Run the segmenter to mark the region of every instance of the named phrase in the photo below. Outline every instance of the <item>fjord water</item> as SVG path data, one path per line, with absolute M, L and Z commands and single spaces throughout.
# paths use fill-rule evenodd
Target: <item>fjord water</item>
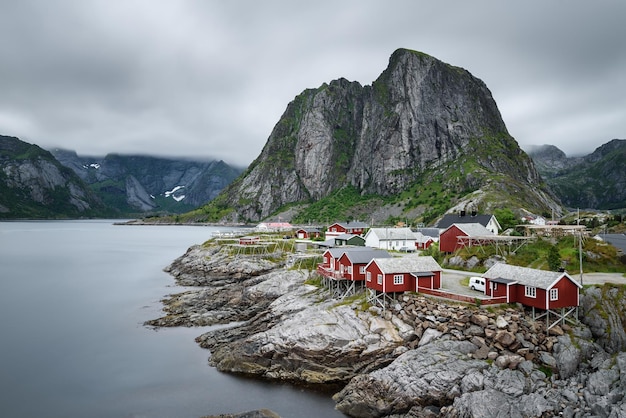
M 144 326 L 142 322 L 162 315 L 161 298 L 186 289 L 175 286 L 173 278 L 161 270 L 192 245 L 204 242 L 218 228 L 182 226 L 115 226 L 112 221 L 90 221 L 0 222 L 0 414 L 7 417 L 167 417 L 196 418 L 204 415 L 229 413 L 268 408 L 285 417 L 341 417 L 329 396 L 288 385 L 241 378 L 218 372 L 207 364 L 209 352 L 199 347 L 193 339 L 205 329 L 183 328 L 153 330 Z

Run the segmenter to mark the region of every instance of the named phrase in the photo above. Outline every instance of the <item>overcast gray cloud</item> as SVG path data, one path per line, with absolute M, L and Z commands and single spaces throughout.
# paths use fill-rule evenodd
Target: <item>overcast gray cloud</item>
M 76 150 L 81 156 L 113 152 L 195 157 L 219 158 L 236 165 L 247 165 L 258 155 L 288 103 L 303 90 L 342 77 L 370 85 L 386 67 L 391 52 L 400 47 L 418 50 L 467 70 L 484 81 L 491 90 L 509 130 L 524 149 L 533 144 L 554 144 L 570 155 L 587 153 L 614 138 L 626 138 L 626 29 L 626 2 L 620 0 L 591 2 L 586 0 L 505 2 L 496 0 L 455 1 L 389 0 L 310 1 L 124 0 L 0 0 L 0 132 L 49 148 L 58 146 Z

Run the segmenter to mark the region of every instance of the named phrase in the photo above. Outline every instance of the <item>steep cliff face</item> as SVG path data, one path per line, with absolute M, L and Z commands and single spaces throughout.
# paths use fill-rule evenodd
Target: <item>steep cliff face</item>
M 238 169 L 230 166 L 222 161 L 198 161 L 179 159 L 171 159 L 148 156 L 109 154 L 104 157 L 80 157 L 73 151 L 56 149 L 51 152 L 62 164 L 71 169 L 79 176 L 108 204 L 122 213 L 158 211 L 183 212 L 206 203 L 212 199 L 242 172 Z
M 573 208 L 584 208 L 604 210 L 626 208 L 626 139 L 614 139 L 599 147 L 591 154 L 580 157 L 568 157 L 556 147 L 547 145 L 530 151 L 529 154 L 534 161 L 538 170 L 555 193 L 566 206 Z
M 5 136 L 0 136 L 0 218 L 58 218 L 92 216 L 97 216 L 105 213 L 103 205 L 78 177 L 70 170 L 64 167 L 48 152 L 34 145 L 21 141 L 17 138 Z
M 544 188 L 532 162 L 508 133 L 494 100 L 485 84 L 465 70 L 447 64 L 425 54 L 404 49 L 393 52 L 387 68 L 370 87 L 342 79 L 303 92 L 290 104 L 273 130 L 263 150 L 244 175 L 232 184 L 223 196 L 222 204 L 232 207 L 241 219 L 260 220 L 287 203 L 319 199 L 347 185 L 353 186 L 363 194 L 394 195 L 437 171 L 444 178 L 455 176 L 455 192 L 471 192 L 488 186 L 503 189 L 508 193 L 525 193 L 537 208 L 559 207 L 550 192 Z

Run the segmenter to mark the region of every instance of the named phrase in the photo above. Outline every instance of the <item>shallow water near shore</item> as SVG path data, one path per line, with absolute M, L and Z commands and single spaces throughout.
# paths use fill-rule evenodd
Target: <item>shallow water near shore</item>
M 264 408 L 271 409 L 283 417 L 341 417 L 329 395 L 292 386 L 242 378 L 218 372 L 207 364 L 209 352 L 199 347 L 193 339 L 204 331 L 197 328 L 153 329 L 143 326 L 144 321 L 162 316 L 160 300 L 169 294 L 182 291 L 162 269 L 192 245 L 202 243 L 220 228 L 183 226 L 115 226 L 112 221 L 58 221 L 0 222 L 0 403 L 3 417 L 199 417 L 203 415 L 231 413 Z

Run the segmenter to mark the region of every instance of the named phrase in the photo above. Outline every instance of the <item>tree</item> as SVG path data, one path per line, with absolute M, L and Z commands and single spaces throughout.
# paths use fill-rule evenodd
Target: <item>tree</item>
M 558 248 L 556 245 L 552 245 L 548 251 L 547 260 L 550 270 L 554 271 L 558 271 L 558 270 L 561 266 L 561 260 Z
M 498 221 L 503 230 L 507 230 L 508 228 L 512 228 L 516 226 L 519 222 L 519 221 L 511 209 L 505 208 L 501 209 L 494 209 L 494 215 Z

